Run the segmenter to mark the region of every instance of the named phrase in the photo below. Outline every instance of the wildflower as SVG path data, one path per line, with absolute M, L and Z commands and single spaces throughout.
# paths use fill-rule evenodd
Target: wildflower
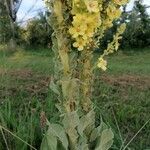
M 124 5 L 129 1 L 127 0 L 113 0 L 114 3 L 118 5 Z
M 101 8 L 100 10 L 98 2 L 97 0 L 83 0 L 83 5 L 80 5 L 82 9 L 83 6 L 82 12 L 80 8 L 79 10 L 78 8 L 73 11 L 74 12 L 73 15 L 72 27 L 69 28 L 69 32 L 75 41 L 73 44 L 73 46 L 77 48 L 80 51 L 84 49 L 86 47 L 88 47 L 88 45 L 90 42 L 90 40 L 94 35 L 97 30 L 97 28 L 101 25 L 100 12 Z M 79 3 L 79 0 L 74 0 L 74 8 L 76 8 L 78 3 Z M 87 11 L 88 9 L 88 13 Z
M 74 0 L 74 3 L 79 3 L 81 1 L 79 0 Z
M 104 71 L 106 71 L 107 67 L 107 61 L 105 60 L 101 57 L 100 56 L 97 66 L 103 70 Z
M 77 13 L 73 18 L 73 22 L 72 23 L 74 26 L 77 25 L 81 24 L 81 21 L 86 20 L 86 18 L 85 14 L 83 14 Z
M 84 38 L 86 35 L 87 39 L 89 36 L 90 38 L 93 37 L 94 33 L 92 28 L 88 28 L 85 32 Z
M 97 13 L 99 12 L 99 8 L 98 3 L 96 0 L 85 0 L 85 3 L 87 8 L 90 13 L 92 12 Z
M 69 29 L 69 32 L 73 37 L 74 38 L 78 37 L 80 35 L 84 35 L 85 31 L 85 26 L 79 25 L 80 26 L 72 27 Z
M 111 3 L 111 6 L 110 4 L 106 10 L 108 17 L 112 20 L 119 18 L 121 14 L 121 10 L 117 8 L 113 5 Z
M 85 45 L 86 45 L 86 41 L 82 38 L 81 37 L 75 40 L 77 41 L 73 43 L 73 46 L 77 48 L 78 48 L 79 51 L 82 51 L 83 50 Z

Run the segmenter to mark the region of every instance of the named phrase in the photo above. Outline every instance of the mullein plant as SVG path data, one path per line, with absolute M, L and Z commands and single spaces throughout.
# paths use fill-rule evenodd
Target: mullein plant
M 105 56 L 118 50 L 120 38 L 125 29 L 125 24 L 121 24 L 118 28 L 116 33 L 113 38 L 113 42 L 109 43 L 107 48 L 97 61 L 93 63 L 93 55 L 94 49 L 98 47 L 100 43 L 99 42 L 104 36 L 106 31 L 113 26 L 113 21 L 121 16 L 121 6 L 126 4 L 128 0 L 45 0 L 45 3 L 50 12 L 48 20 L 53 29 L 52 39 L 53 43 L 53 50 L 55 54 L 54 63 L 54 72 L 50 87 L 58 101 L 56 105 L 60 113 L 60 117 L 59 124 L 51 123 L 47 121 L 48 129 L 43 139 L 41 146 L 41 150 L 108 150 L 112 145 L 114 136 L 112 130 L 102 120 L 100 126 L 95 126 L 95 113 L 93 104 L 91 100 L 93 91 L 92 86 L 94 73 L 92 72 L 97 68 L 101 68 L 104 72 L 107 68 L 107 61 L 105 60 Z

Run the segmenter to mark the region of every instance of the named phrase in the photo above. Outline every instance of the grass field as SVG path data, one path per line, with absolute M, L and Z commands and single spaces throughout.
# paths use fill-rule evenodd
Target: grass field
M 41 130 L 40 119 L 40 113 L 44 110 L 50 121 L 56 122 L 59 115 L 54 105 L 53 95 L 50 93 L 49 88 L 50 77 L 53 72 L 52 54 L 50 50 L 41 49 L 37 50 L 19 50 L 15 52 L 12 52 L 0 50 L 0 123 L 15 134 L 32 145 L 38 148 L 45 129 L 44 126 Z M 94 87 L 96 89 L 93 94 L 93 99 L 97 115 L 97 123 L 100 121 L 101 117 L 113 128 L 115 135 L 115 140 L 112 150 L 119 150 L 123 143 L 126 145 L 130 140 L 150 118 L 150 50 L 146 50 L 141 52 L 132 52 L 124 53 L 120 51 L 119 53 L 108 57 L 109 68 L 106 73 L 97 70 L 96 74 Z M 129 146 L 130 150 L 150 150 L 150 121 L 136 137 Z M 10 150 L 26 150 L 27 146 L 9 134 L 5 133 L 0 135 L 0 139 L 4 139 L 3 135 L 5 135 L 6 141 L 2 140 L 0 142 L 0 150 L 6 150 L 5 144 L 6 146 L 7 144 Z

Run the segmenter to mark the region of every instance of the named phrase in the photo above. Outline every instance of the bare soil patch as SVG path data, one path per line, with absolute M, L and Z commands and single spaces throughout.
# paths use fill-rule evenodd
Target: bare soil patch
M 0 84 L 0 99 L 3 99 L 9 96 L 15 96 L 20 93 L 23 92 L 28 97 L 33 97 L 35 96 L 42 100 L 46 98 L 48 92 L 50 81 L 50 76 L 46 75 L 41 74 L 43 73 L 38 73 L 31 71 L 33 70 L 25 69 L 9 71 L 6 71 L 1 69 L 0 72 L 0 77 L 8 76 L 9 78 L 9 80 L 6 85 L 2 84 Z M 121 91 L 126 94 L 126 88 L 131 87 L 136 88 L 140 90 L 150 89 L 150 77 L 146 76 L 130 75 L 123 75 L 121 76 L 107 75 L 106 74 L 95 78 L 95 81 L 96 85 L 101 84 L 101 82 L 105 83 L 112 86 L 116 88 L 120 88 L 120 92 Z
M 45 98 L 47 95 L 49 85 L 50 81 L 50 76 L 43 75 L 40 73 L 36 73 L 30 70 L 24 69 L 20 70 L 7 71 L 5 74 L 3 72 L 3 78 L 5 76 L 9 76 L 10 79 L 8 80 L 7 85 L 1 85 L 0 88 L 0 100 L 2 97 L 2 99 L 9 96 L 15 96 L 21 92 L 25 93 L 25 95 L 33 97 L 36 96 L 41 99 L 45 99 Z M 2 74 L 0 74 L 1 77 L 2 75 Z
M 142 90 L 142 89 L 146 89 L 149 88 L 150 90 L 150 77 L 148 76 L 131 75 L 113 76 L 115 75 L 113 75 L 101 75 L 103 76 L 99 77 L 99 80 L 104 82 L 108 84 L 114 86 L 116 86 L 124 88 L 131 86 L 129 87 L 135 87 Z M 98 80 L 98 78 L 95 79 Z

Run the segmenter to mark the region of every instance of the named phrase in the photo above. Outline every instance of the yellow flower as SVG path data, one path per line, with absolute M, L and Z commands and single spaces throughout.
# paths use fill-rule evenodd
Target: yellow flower
M 104 71 L 106 71 L 107 67 L 107 61 L 105 60 L 101 57 L 100 56 L 97 66 L 103 70 Z
M 124 5 L 129 1 L 127 0 L 113 0 L 114 3 L 118 5 Z
M 87 25 L 87 30 L 85 32 L 86 36 L 90 37 L 94 37 L 93 36 L 96 30 L 101 24 L 100 15 L 98 14 L 99 15 L 95 14 L 92 14 L 88 16 L 86 21 Z
M 95 29 L 88 27 L 90 28 L 87 28 L 86 32 L 85 30 L 85 34 L 84 37 L 86 34 L 86 37 L 90 37 L 90 38 L 94 36 L 94 31 L 93 30 Z
M 84 39 L 80 38 L 76 39 L 76 42 L 73 43 L 73 46 L 77 48 L 78 48 L 79 51 L 82 51 L 83 50 L 85 45 L 86 45 L 86 41 Z
M 83 13 L 84 14 L 78 14 L 80 13 L 76 14 L 73 18 L 73 23 L 72 21 L 73 26 L 82 26 L 84 28 L 86 26 L 87 18 L 87 14 Z
M 69 28 L 69 33 L 70 33 L 72 37 L 75 41 L 73 44 L 74 47 L 78 48 L 79 51 L 83 50 L 85 46 L 89 46 L 88 45 L 90 41 L 89 41 L 94 35 L 97 30 L 97 28 L 101 25 L 101 21 L 98 2 L 95 0 L 83 0 L 83 3 L 84 1 L 87 7 L 88 11 L 88 12 L 83 11 L 79 11 L 75 13 L 74 14 L 72 23 L 72 27 Z M 75 4 L 77 2 L 79 2 L 74 0 Z
M 82 25 L 78 25 L 80 26 L 71 27 L 69 30 L 69 32 L 72 36 L 74 38 L 78 37 L 80 35 L 84 35 L 85 34 L 86 26 Z
M 107 9 L 106 10 L 107 14 L 109 17 L 109 18 L 113 20 L 114 19 L 115 19 L 119 18 L 121 14 L 121 10 L 116 8 L 114 5 L 109 5 Z
M 90 13 L 92 12 L 97 13 L 99 12 L 99 8 L 97 0 L 85 0 L 85 3 L 87 8 Z
M 96 26 L 100 23 L 98 22 L 101 22 L 100 18 L 100 14 L 98 13 L 94 14 L 90 14 L 86 15 L 86 20 L 87 24 L 90 24 L 91 26 L 95 25 L 93 26 L 97 25 Z
M 81 1 L 79 0 L 74 0 L 74 3 L 79 3 Z
M 72 23 L 73 25 L 77 25 L 78 23 L 78 25 L 81 24 L 82 18 L 83 20 L 83 15 L 78 13 L 79 14 L 76 14 L 73 18 L 73 22 Z
M 112 21 L 112 20 L 108 18 L 104 20 L 103 25 L 104 23 L 104 28 L 107 29 L 105 28 L 109 28 L 113 26 Z

